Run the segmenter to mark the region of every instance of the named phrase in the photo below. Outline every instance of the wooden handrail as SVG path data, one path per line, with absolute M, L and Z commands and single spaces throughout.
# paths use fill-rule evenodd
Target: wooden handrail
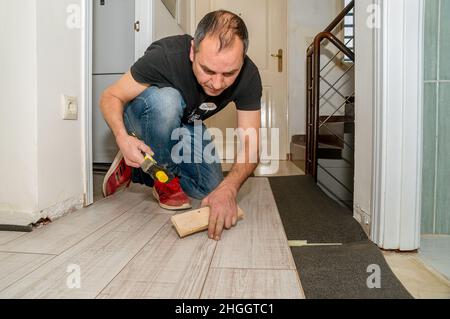
M 352 0 L 343 10 L 324 30 L 323 32 L 332 32 L 337 25 L 339 25 L 339 24 L 352 9 L 354 9 L 354 0 Z M 313 44 L 312 44 L 307 48 L 308 55 L 313 46 Z
M 330 24 L 324 31 L 325 32 L 332 32 L 335 27 L 345 18 L 354 7 L 354 0 L 352 0 L 343 10 Z

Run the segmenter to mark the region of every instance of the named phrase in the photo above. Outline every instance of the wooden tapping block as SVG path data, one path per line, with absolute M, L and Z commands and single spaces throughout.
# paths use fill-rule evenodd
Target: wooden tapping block
M 171 220 L 176 229 L 178 235 L 182 238 L 195 233 L 206 230 L 208 229 L 209 221 L 210 207 L 203 207 L 203 208 L 172 216 Z M 244 213 L 238 206 L 238 220 L 243 219 L 244 217 Z

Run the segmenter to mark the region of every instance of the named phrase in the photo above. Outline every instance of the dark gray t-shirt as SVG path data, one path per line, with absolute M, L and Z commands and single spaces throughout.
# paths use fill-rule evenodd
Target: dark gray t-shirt
M 137 61 L 131 68 L 131 74 L 138 83 L 149 84 L 160 88 L 169 87 L 177 89 L 181 94 L 187 106 L 183 118 L 183 123 L 192 123 L 196 120 L 205 120 L 220 111 L 231 102 L 235 102 L 237 109 L 246 111 L 259 110 L 261 106 L 262 88 L 260 75 L 256 66 L 247 55 L 245 58 L 243 68 L 233 85 L 226 89 L 220 96 L 214 97 L 208 96 L 197 81 L 192 69 L 192 63 L 189 58 L 192 37 L 187 35 L 169 37 L 155 42 L 147 49 L 144 56 Z

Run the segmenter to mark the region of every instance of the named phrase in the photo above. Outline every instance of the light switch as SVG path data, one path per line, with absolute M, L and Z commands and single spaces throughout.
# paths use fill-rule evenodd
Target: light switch
M 72 96 L 62 95 L 63 116 L 63 120 L 77 120 L 78 118 L 78 105 L 77 98 Z

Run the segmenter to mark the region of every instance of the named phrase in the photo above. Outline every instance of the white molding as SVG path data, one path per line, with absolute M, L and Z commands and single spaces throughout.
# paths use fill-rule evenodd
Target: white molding
M 38 211 L 34 212 L 30 211 L 26 211 L 4 210 L 0 210 L 0 225 L 28 226 L 40 220 L 45 216 Z
M 197 26 L 196 15 L 196 8 L 197 4 L 195 0 L 190 0 L 190 33 L 192 37 L 194 37 Z
M 93 137 L 92 128 L 92 65 L 93 13 L 93 3 L 88 0 L 82 1 L 84 20 L 84 28 L 82 34 L 82 64 L 84 68 L 82 72 L 82 82 L 84 113 L 83 121 L 82 125 L 83 131 L 84 151 L 83 155 L 84 165 L 84 180 L 85 194 L 84 205 L 86 206 L 90 205 L 94 202 L 93 193 L 93 158 L 92 141 Z
M 37 222 L 41 219 L 49 218 L 52 221 L 72 212 L 81 209 L 83 205 L 83 196 L 82 195 L 70 198 L 62 202 L 57 203 L 50 207 L 43 209 L 35 211 L 24 211 L 16 210 L 13 206 L 7 205 L 0 205 L 0 225 L 28 226 Z
M 153 17 L 155 10 L 154 11 L 155 0 L 135 0 L 135 17 L 136 21 L 140 21 L 140 32 L 136 32 L 135 43 L 135 61 L 142 57 L 146 50 L 150 45 L 153 41 L 154 37 L 154 19 Z
M 374 103 L 375 107 L 374 144 L 373 211 L 373 220 L 371 232 L 372 239 L 380 248 L 407 251 L 418 249 L 420 242 L 420 224 L 422 165 L 422 140 L 423 44 L 423 0 L 408 0 L 384 1 L 376 1 L 382 11 L 382 29 L 375 32 L 375 66 Z

